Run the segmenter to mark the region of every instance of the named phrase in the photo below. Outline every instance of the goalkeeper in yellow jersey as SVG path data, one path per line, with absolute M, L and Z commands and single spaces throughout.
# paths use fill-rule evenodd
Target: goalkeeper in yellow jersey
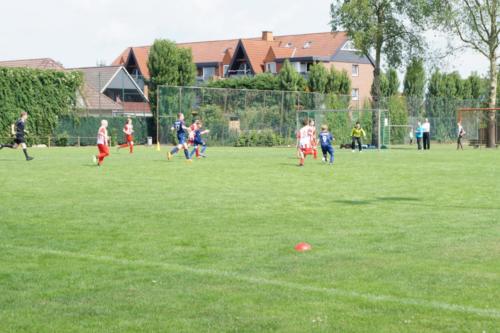
M 366 138 L 366 133 L 363 128 L 362 130 L 360 123 L 358 122 L 360 121 L 356 122 L 355 126 L 352 130 L 352 144 L 351 144 L 353 154 L 355 151 L 356 145 L 356 141 L 359 147 L 359 151 L 362 152 L 362 143 L 361 139 L 362 137 Z

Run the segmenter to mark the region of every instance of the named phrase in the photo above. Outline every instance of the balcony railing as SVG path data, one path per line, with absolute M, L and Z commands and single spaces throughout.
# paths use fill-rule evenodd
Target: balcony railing
M 247 69 L 245 70 L 229 70 L 227 71 L 227 75 L 228 77 L 233 76 L 253 76 L 253 74 L 251 70 Z

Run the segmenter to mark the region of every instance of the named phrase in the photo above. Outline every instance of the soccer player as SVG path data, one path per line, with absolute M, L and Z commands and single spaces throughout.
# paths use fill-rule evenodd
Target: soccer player
M 320 138 L 320 142 L 323 155 L 323 162 L 327 163 L 327 153 L 330 154 L 330 159 L 329 163 L 332 164 L 334 163 L 334 149 L 331 143 L 335 140 L 334 139 L 333 135 L 328 131 L 328 126 L 324 124 L 321 128 L 321 131 L 319 136 Z
M 351 143 L 352 149 L 353 154 L 355 151 L 356 146 L 356 142 L 357 142 L 359 147 L 359 151 L 362 152 L 362 147 L 361 136 L 366 137 L 366 132 L 362 129 L 359 121 L 357 122 L 356 122 L 355 126 L 352 131 L 352 145 Z
M 311 142 L 314 159 L 317 159 L 317 151 L 318 153 L 317 146 L 317 140 L 316 131 L 315 122 L 312 118 L 309 122 L 310 129 L 311 133 Z
M 202 140 L 202 135 L 207 134 L 211 131 L 207 130 L 202 131 L 203 124 L 201 121 L 197 120 L 195 124 L 197 126 L 194 130 L 193 143 L 192 143 L 194 147 L 190 154 L 190 159 L 196 152 L 196 157 L 199 158 L 199 156 L 204 157 L 206 157 L 205 152 L 207 148 L 206 142 Z M 201 155 L 199 149 L 200 144 L 202 146 L 201 153 Z
M 189 132 L 189 128 L 185 126 L 184 117 L 183 113 L 179 113 L 177 121 L 174 124 L 171 129 L 172 131 L 176 131 L 178 142 L 177 146 L 172 149 L 171 152 L 167 152 L 167 157 L 170 161 L 175 153 L 176 154 L 179 150 L 183 149 L 185 157 L 188 162 L 192 161 L 189 156 L 187 140 L 187 135 Z
M 124 148 L 129 147 L 130 154 L 132 154 L 134 145 L 133 139 L 133 135 L 134 131 L 133 128 L 132 119 L 127 117 L 127 121 L 122 131 L 123 131 L 124 135 L 125 135 L 126 143 L 118 146 L 117 149 L 118 150 L 122 148 Z
M 458 135 L 457 142 L 457 149 L 458 151 L 461 147 L 461 150 L 463 150 L 463 146 L 461 141 L 463 137 L 466 133 L 461 123 L 461 121 L 459 121 L 457 125 L 458 129 L 457 130 L 457 137 Z
M 107 128 L 108 126 L 108 121 L 103 119 L 102 121 L 101 119 L 101 125 L 98 131 L 97 138 L 97 147 L 99 151 L 98 155 L 93 156 L 93 162 L 98 165 L 96 166 L 101 166 L 105 157 L 109 156 L 109 140 Z
M 16 123 L 11 126 L 11 131 L 15 138 L 13 144 L 0 144 L 0 149 L 4 148 L 4 147 L 13 149 L 17 149 L 20 144 L 26 159 L 26 161 L 30 161 L 34 159 L 34 158 L 28 155 L 26 142 L 25 141 L 25 135 L 27 132 L 25 129 L 25 124 L 28 117 L 27 112 L 21 112 L 20 117 L 16 122 Z
M 312 144 L 311 135 L 312 132 L 309 125 L 309 121 L 305 118 L 303 122 L 303 126 L 297 134 L 297 144 L 299 159 L 300 159 L 299 164 L 300 167 L 304 166 L 304 162 L 307 155 L 313 154 L 312 148 Z

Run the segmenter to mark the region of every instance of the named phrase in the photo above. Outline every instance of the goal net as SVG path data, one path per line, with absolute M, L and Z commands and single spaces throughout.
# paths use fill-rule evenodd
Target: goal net
M 500 142 L 500 108 L 459 108 L 457 111 L 457 120 L 460 121 L 466 133 L 464 141 L 468 141 L 470 145 L 475 146 L 486 145 L 488 138 L 488 134 L 490 119 L 490 113 L 496 113 L 496 123 L 493 127 L 494 135 L 496 142 Z M 458 124 L 457 126 L 457 132 L 458 130 Z
M 352 129 L 358 121 L 366 133 L 366 138 L 363 139 L 363 143 L 369 147 L 374 148 L 389 148 L 390 142 L 390 134 L 388 131 L 390 122 L 388 109 L 370 109 L 354 110 L 346 108 L 347 109 L 329 109 L 307 110 L 298 110 L 296 114 L 296 131 L 301 127 L 304 119 L 311 119 L 315 121 L 315 124 L 318 134 L 322 125 L 328 125 L 330 131 L 336 139 L 335 144 L 339 146 L 346 146 L 351 144 L 352 140 Z M 378 119 L 375 123 L 375 131 L 377 140 L 379 144 L 377 147 L 376 142 L 372 142 L 372 135 L 374 131 L 373 124 L 373 119 Z

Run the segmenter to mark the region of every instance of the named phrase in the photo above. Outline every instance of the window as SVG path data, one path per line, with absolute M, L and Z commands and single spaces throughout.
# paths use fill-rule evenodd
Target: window
M 359 90 L 358 88 L 354 88 L 353 90 L 352 88 L 352 94 L 351 92 L 352 100 L 354 101 L 358 101 L 359 99 Z
M 290 48 L 294 45 L 290 42 L 288 42 L 285 46 L 285 47 Z
M 308 67 L 306 63 L 300 63 L 300 71 L 298 72 L 303 73 L 307 73 L 308 71 Z
M 223 68 L 223 75 L 224 77 L 227 76 L 228 71 L 229 69 L 229 65 L 224 65 Z
M 215 67 L 203 67 L 203 80 L 208 80 L 215 76 Z
M 276 70 L 276 62 L 268 62 L 270 63 L 266 63 L 266 72 L 273 73 L 274 75 L 277 71 Z
M 358 51 L 355 46 L 353 41 L 348 41 L 343 45 L 342 50 L 347 51 Z
M 300 62 L 293 62 L 291 63 L 293 67 L 294 67 L 296 71 L 300 73 L 301 67 L 301 66 Z
M 306 49 L 310 48 L 312 43 L 311 41 L 307 41 L 309 42 L 305 42 L 303 48 Z
M 359 65 L 354 65 L 356 64 L 352 65 L 352 76 L 355 77 L 359 76 Z

